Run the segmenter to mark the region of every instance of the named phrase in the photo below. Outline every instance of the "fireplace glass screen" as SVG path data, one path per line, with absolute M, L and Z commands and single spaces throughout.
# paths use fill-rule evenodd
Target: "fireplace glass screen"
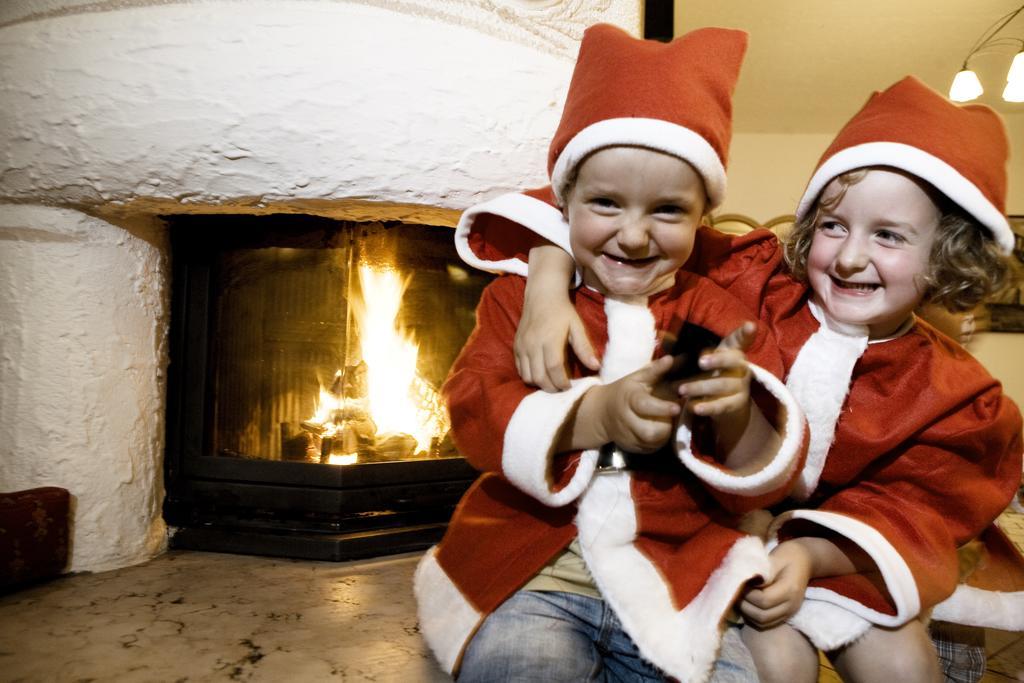
M 466 270 L 453 259 L 450 229 L 422 226 L 338 223 L 292 234 L 284 217 L 277 238 L 269 244 L 257 236 L 250 248 L 221 249 L 211 271 L 213 328 L 218 330 L 212 348 L 210 455 L 340 465 L 434 458 L 457 457 L 448 437 L 448 419 L 439 391 L 446 373 L 473 326 L 475 306 L 486 278 Z

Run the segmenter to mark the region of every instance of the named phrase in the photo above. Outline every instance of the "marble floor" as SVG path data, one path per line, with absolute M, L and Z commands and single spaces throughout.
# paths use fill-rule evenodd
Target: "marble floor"
M 318 562 L 173 550 L 145 564 L 109 572 L 68 576 L 0 597 L 0 680 L 4 683 L 114 681 L 163 682 L 236 681 L 311 682 L 324 681 L 431 682 L 451 680 L 437 668 L 419 636 L 411 588 L 417 553 L 346 563 Z M 1024 635 L 990 632 L 988 639 L 990 658 L 985 682 L 1024 681 Z M 835 674 L 823 668 L 821 681 L 839 681 Z
M 0 682 L 86 682 L 90 681 L 163 682 L 231 681 L 304 682 L 329 681 L 427 682 L 451 680 L 436 667 L 419 635 L 411 587 L 418 553 L 350 563 L 317 562 L 173 550 L 143 565 L 102 573 L 69 576 L 0 597 Z

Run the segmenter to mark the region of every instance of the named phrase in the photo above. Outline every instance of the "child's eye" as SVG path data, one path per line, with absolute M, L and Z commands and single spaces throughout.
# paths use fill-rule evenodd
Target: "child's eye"
M 686 210 L 681 206 L 673 204 L 666 204 L 656 207 L 654 213 L 666 216 L 677 217 L 686 213 Z
M 826 234 L 840 234 L 845 231 L 845 227 L 837 221 L 831 220 L 822 220 L 818 226 L 819 230 Z
M 617 208 L 618 206 L 616 202 L 610 198 L 606 197 L 596 197 L 589 200 L 589 202 L 593 207 L 601 209 L 610 210 Z
M 906 238 L 900 233 L 889 230 L 883 230 L 878 231 L 876 234 L 882 241 L 893 244 L 902 244 L 906 242 Z

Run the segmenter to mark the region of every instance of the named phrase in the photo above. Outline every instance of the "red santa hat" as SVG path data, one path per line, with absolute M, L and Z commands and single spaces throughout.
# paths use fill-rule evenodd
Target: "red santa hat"
M 1010 253 L 1015 238 L 1005 215 L 1007 183 L 1008 140 L 1001 116 L 985 105 L 956 105 L 914 77 L 909 76 L 881 92 L 875 92 L 860 111 L 845 125 L 822 157 L 798 206 L 796 219 L 801 220 L 812 210 L 819 195 L 832 179 L 845 172 L 868 166 L 894 167 L 925 180 L 981 223 L 1004 252 Z
M 695 30 L 667 43 L 637 39 L 615 26 L 600 24 L 588 28 L 584 34 L 561 120 L 549 150 L 548 168 L 555 194 L 563 203 L 565 186 L 575 167 L 591 153 L 610 146 L 638 146 L 671 154 L 688 162 L 703 177 L 711 209 L 724 199 L 726 180 L 725 170 L 731 133 L 732 95 L 746 48 L 747 33 L 733 29 L 709 28 Z

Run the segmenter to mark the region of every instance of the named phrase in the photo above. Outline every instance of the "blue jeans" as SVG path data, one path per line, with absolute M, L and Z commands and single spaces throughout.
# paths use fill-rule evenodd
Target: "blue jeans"
M 519 591 L 487 617 L 471 641 L 464 655 L 458 678 L 459 683 L 493 683 L 497 681 L 536 682 L 548 683 L 588 681 L 662 682 L 666 676 L 643 659 L 634 643 L 624 631 L 614 613 L 603 600 L 571 593 Z M 753 661 L 739 639 L 736 628 L 727 630 L 720 656 L 711 679 L 712 683 L 756 683 L 757 679 Z

